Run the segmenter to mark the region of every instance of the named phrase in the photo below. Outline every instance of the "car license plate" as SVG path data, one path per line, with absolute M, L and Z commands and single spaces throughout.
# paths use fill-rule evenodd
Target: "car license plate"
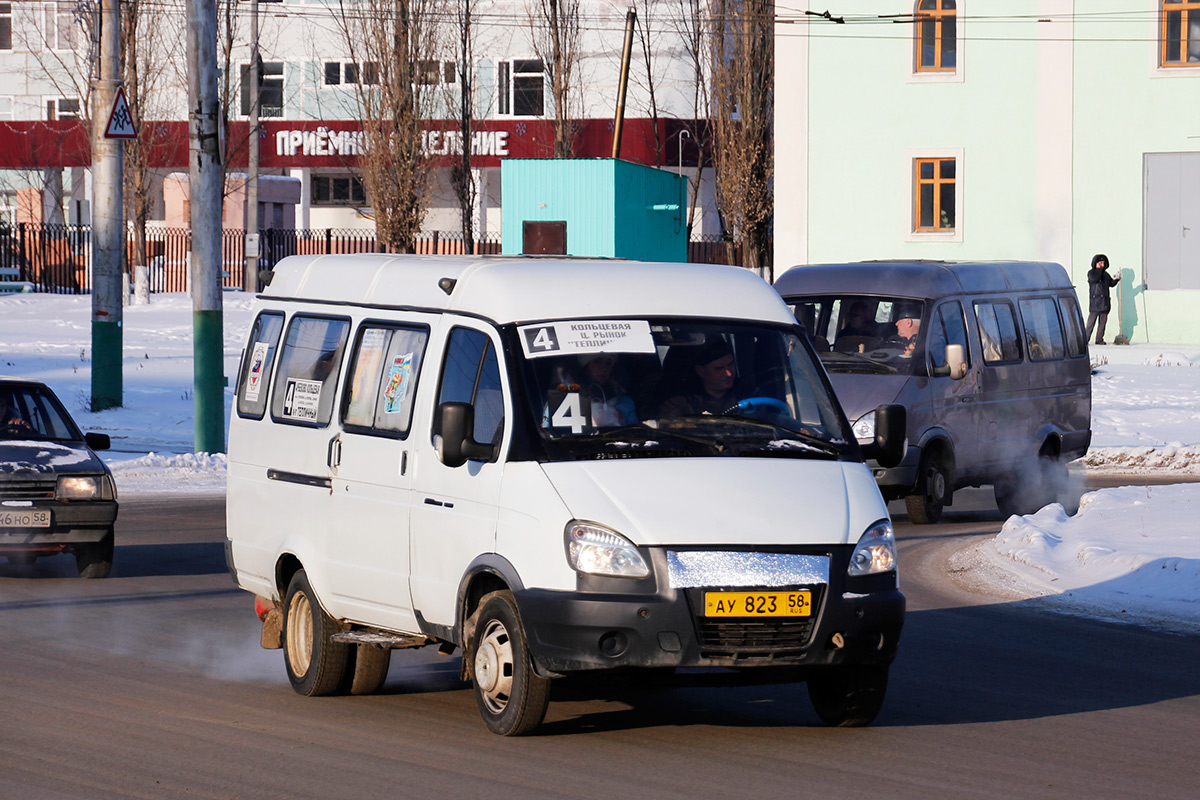
M 705 592 L 705 617 L 770 617 L 811 616 L 812 598 L 810 591 L 793 591 L 789 592 Z
M 0 509 L 0 528 L 46 528 L 51 526 L 51 512 L 47 510 L 22 510 Z

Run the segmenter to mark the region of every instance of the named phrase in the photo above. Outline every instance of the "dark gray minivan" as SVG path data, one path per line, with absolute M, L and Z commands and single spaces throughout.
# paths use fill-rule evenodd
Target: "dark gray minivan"
M 1056 500 L 1070 507 L 1076 498 L 1068 493 L 1066 463 L 1085 454 L 1090 442 L 1091 383 L 1089 358 L 1076 293 L 1063 266 L 1050 262 L 1003 262 L 879 261 L 797 266 L 786 271 L 774 285 L 812 337 L 838 397 L 860 441 L 873 439 L 873 409 L 892 402 L 906 406 L 909 449 L 902 463 L 889 469 L 870 464 L 885 499 L 905 498 L 909 517 L 916 522 L 937 522 L 956 488 L 992 484 L 1001 513 L 1030 513 Z

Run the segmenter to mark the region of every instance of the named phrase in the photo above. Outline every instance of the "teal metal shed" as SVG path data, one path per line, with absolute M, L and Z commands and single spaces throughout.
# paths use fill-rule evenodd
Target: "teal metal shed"
M 548 253 L 654 261 L 687 261 L 687 237 L 685 221 L 686 178 L 675 173 L 616 159 L 506 159 L 501 164 L 503 253 Z

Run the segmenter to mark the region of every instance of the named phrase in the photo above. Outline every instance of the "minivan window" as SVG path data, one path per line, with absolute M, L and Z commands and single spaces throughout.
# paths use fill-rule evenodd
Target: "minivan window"
M 1020 361 L 1022 357 L 1017 331 L 1014 308 L 1008 302 L 976 302 L 975 309 L 980 334 L 984 363 L 998 363 Z
M 283 325 L 284 314 L 267 312 L 259 315 L 252 328 L 241 366 L 238 383 L 237 410 L 240 416 L 261 419 L 265 412 L 267 397 L 266 389 Z
M 1058 316 L 1057 305 L 1053 298 L 1021 298 L 1018 303 L 1024 327 L 1027 351 L 1032 361 L 1064 358 L 1065 350 L 1062 327 Z
M 457 328 L 452 331 L 447 348 L 438 402 L 465 402 L 474 406 L 474 441 L 483 444 L 498 444 L 503 432 L 504 411 L 501 379 L 496 351 L 487 335 L 479 331 L 466 328 Z
M 405 435 L 409 429 L 417 380 L 428 335 L 425 329 L 366 323 L 359 330 L 357 342 L 348 370 L 347 389 L 343 398 L 342 426 L 348 431 L 392 435 Z
M 281 422 L 322 426 L 327 425 L 331 418 L 343 353 L 350 325 L 347 319 L 310 316 L 297 314 L 290 321 L 272 388 L 271 410 L 272 418 Z
M 942 304 L 936 308 L 932 317 L 932 324 L 928 341 L 928 349 L 933 367 L 943 367 L 947 365 L 946 344 L 958 344 L 963 347 L 968 367 L 970 363 L 970 350 L 968 346 L 965 317 L 961 304 L 957 301 L 950 301 Z
M 924 331 L 919 331 L 914 338 L 905 338 L 898 329 L 897 322 L 906 317 L 925 322 L 924 301 L 912 298 L 846 294 L 831 296 L 813 296 L 794 300 L 792 308 L 797 319 L 812 336 L 814 348 L 827 371 L 849 373 L 914 374 L 915 365 L 923 363 Z
M 1058 298 L 1058 302 L 1066 329 L 1066 345 L 1068 354 L 1073 357 L 1083 355 L 1086 351 L 1086 342 L 1081 324 L 1082 322 L 1075 296 L 1065 295 Z
M 686 456 L 744 456 L 818 458 L 854 457 L 858 454 L 820 368 L 797 329 L 738 323 L 659 318 L 614 320 L 568 320 L 518 327 L 524 358 L 521 363 L 530 414 L 552 460 Z

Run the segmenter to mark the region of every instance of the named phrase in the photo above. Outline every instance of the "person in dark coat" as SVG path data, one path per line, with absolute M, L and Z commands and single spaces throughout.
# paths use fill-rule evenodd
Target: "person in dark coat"
M 1120 279 L 1107 273 L 1108 263 L 1107 255 L 1097 254 L 1092 259 L 1091 268 L 1088 273 L 1089 293 L 1089 312 L 1085 337 L 1090 339 L 1094 328 L 1097 324 L 1095 344 L 1100 345 L 1105 344 L 1104 335 L 1108 315 L 1111 310 L 1110 288 L 1118 285 Z

